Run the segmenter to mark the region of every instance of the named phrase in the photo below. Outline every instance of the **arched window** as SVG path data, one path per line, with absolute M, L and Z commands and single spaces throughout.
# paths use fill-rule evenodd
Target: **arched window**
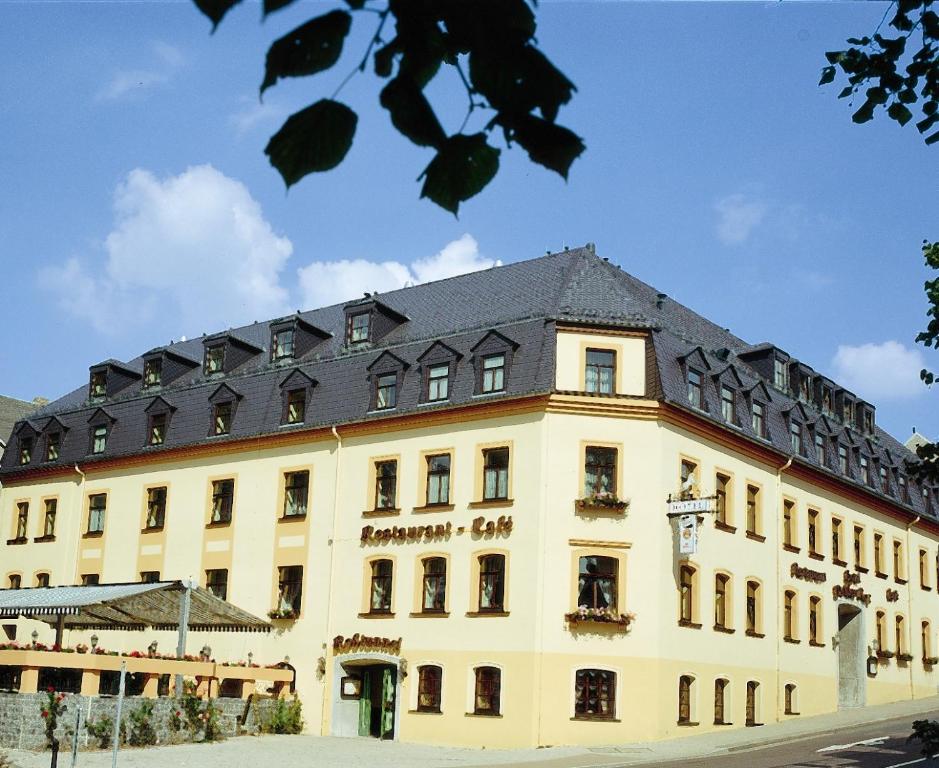
M 729 585 L 730 577 L 726 574 L 719 573 L 715 575 L 714 620 L 715 628 L 727 629 L 729 622 Z
M 446 589 L 446 560 L 442 557 L 430 557 L 423 560 L 423 576 L 422 613 L 441 613 L 445 611 Z
M 594 669 L 582 669 L 576 671 L 575 682 L 575 716 L 584 719 L 611 719 L 615 717 L 615 698 L 616 676 L 614 672 Z
M 759 634 L 760 620 L 760 586 L 758 582 L 751 580 L 746 584 L 746 634 L 755 635 Z
M 692 691 L 694 680 L 693 676 L 683 675 L 679 677 L 678 696 L 678 724 L 690 724 L 692 713 Z
M 895 618 L 895 629 L 896 653 L 898 657 L 906 652 L 905 624 L 903 616 L 897 615 Z
M 809 600 L 809 642 L 816 645 L 821 644 L 821 635 L 822 631 L 821 624 L 821 598 L 817 596 L 811 596 Z
M 495 667 L 485 666 L 475 668 L 475 681 L 474 714 L 495 716 L 501 714 L 501 703 L 500 699 L 501 685 L 501 670 Z
M 783 619 L 784 639 L 789 640 L 795 639 L 795 616 L 794 618 L 796 594 L 793 590 L 786 590 L 784 593 L 783 608 Z
M 694 589 L 696 576 L 696 572 L 695 568 L 686 564 L 680 567 L 679 574 L 680 621 L 680 623 L 686 624 L 690 624 L 694 622 L 695 612 Z
M 417 710 L 423 712 L 441 712 L 441 691 L 442 671 L 439 666 L 431 665 L 425 665 L 418 668 L 418 693 Z
M 751 727 L 758 724 L 759 704 L 759 683 L 756 681 L 748 681 L 747 685 L 745 719 L 745 725 Z
M 886 638 L 886 616 L 884 611 L 880 610 L 876 612 L 875 622 L 875 626 L 877 649 L 881 651 L 886 651 L 888 650 Z
M 371 580 L 369 613 L 391 613 L 393 575 L 393 565 L 391 560 L 383 559 L 371 562 Z
M 479 612 L 500 612 L 504 610 L 505 556 L 500 554 L 479 556 Z
M 585 556 L 579 558 L 578 605 L 586 608 L 617 610 L 617 570 L 618 563 L 615 558 L 599 556 Z
M 784 693 L 784 713 L 788 715 L 798 715 L 797 702 L 797 692 L 796 685 L 791 683 L 785 684 Z
M 729 724 L 726 718 L 726 703 L 728 680 L 721 678 L 715 679 L 714 694 L 714 725 L 721 725 Z

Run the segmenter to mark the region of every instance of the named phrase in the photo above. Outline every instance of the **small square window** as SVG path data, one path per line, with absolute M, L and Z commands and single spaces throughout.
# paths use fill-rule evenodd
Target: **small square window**
M 54 461 L 58 459 L 61 445 L 61 432 L 54 432 L 48 434 L 46 438 L 46 448 L 45 461 Z
M 485 393 L 504 391 L 505 367 L 505 354 L 495 354 L 483 357 L 481 391 Z
M 30 463 L 32 457 L 34 442 L 34 438 L 30 437 L 25 437 L 19 439 L 19 464 L 24 465 Z
M 397 380 L 397 373 L 379 375 L 376 381 L 376 409 L 379 410 L 395 408 L 396 404 Z
M 445 364 L 431 367 L 428 372 L 428 380 L 427 401 L 442 401 L 448 399 L 449 365 Z
M 149 388 L 161 385 L 162 367 L 162 357 L 155 357 L 145 361 L 144 368 L 143 384 L 144 388 Z
M 160 571 L 144 571 L 140 573 L 140 579 L 141 583 L 155 583 L 160 581 Z
M 586 392 L 602 394 L 613 394 L 615 390 L 615 372 L 616 356 L 614 351 L 593 349 L 587 349 L 586 354 L 585 381 Z
M 150 415 L 149 419 L 148 440 L 148 445 L 163 445 L 166 434 L 167 417 L 167 413 L 156 413 Z
M 231 401 L 219 403 L 214 406 L 213 423 L 213 435 L 226 435 L 230 433 L 231 428 L 233 407 Z
M 224 366 L 225 348 L 225 344 L 219 344 L 206 349 L 205 353 L 204 368 L 205 375 L 210 375 L 223 372 Z
M 107 425 L 102 424 L 92 427 L 92 454 L 100 454 L 105 451 L 108 437 L 108 429 Z
M 95 573 L 89 574 L 82 574 L 80 577 L 82 586 L 89 586 L 98 585 L 100 581 L 100 575 Z
M 271 348 L 272 360 L 279 360 L 292 358 L 294 355 L 294 340 L 295 334 L 292 328 L 278 330 L 273 335 Z
M 91 399 L 95 400 L 99 399 L 103 399 L 106 395 L 107 376 L 106 371 L 95 371 L 91 374 L 89 391 Z
M 370 323 L 370 314 L 366 312 L 353 315 L 350 319 L 349 330 L 349 343 L 359 343 L 368 341 L 369 337 Z
M 228 569 L 208 569 L 206 572 L 206 590 L 221 600 L 227 600 L 228 578 Z
M 306 391 L 302 389 L 290 391 L 288 394 L 287 403 L 286 423 L 291 424 L 303 423 L 305 419 Z

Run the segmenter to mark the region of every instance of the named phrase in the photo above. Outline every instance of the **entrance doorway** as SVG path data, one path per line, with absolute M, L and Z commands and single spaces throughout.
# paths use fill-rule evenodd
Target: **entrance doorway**
M 838 655 L 838 701 L 839 709 L 860 707 L 864 706 L 866 697 L 865 652 L 862 612 L 858 607 L 841 603 L 838 607 L 838 633 L 837 637 Z
M 395 723 L 395 695 L 397 679 L 397 669 L 393 666 L 386 663 L 356 667 L 361 680 L 358 708 L 358 735 L 375 737 L 381 739 L 393 739 Z

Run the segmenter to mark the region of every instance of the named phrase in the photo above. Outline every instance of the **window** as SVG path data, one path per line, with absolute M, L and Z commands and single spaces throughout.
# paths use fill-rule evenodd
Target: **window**
M 784 692 L 784 714 L 790 715 L 794 715 L 798 714 L 797 710 L 795 706 L 796 690 L 795 684 L 789 683 L 785 685 Z
M 277 609 L 281 614 L 299 616 L 301 607 L 303 570 L 302 566 L 282 566 L 278 568 L 278 594 Z
M 484 357 L 482 361 L 482 376 L 481 391 L 484 393 L 504 391 L 505 377 L 505 354 L 495 354 Z
M 617 452 L 616 448 L 588 446 L 585 451 L 584 498 L 597 497 L 616 497 L 616 474 Z
M 589 609 L 605 609 L 614 612 L 617 608 L 617 569 L 618 563 L 615 558 L 599 556 L 581 556 L 579 560 L 578 591 L 578 607 L 585 607 Z
M 161 385 L 162 371 L 162 357 L 148 358 L 144 363 L 143 382 L 143 388 L 149 388 Z
M 849 476 L 849 469 L 847 449 L 844 445 L 838 444 L 838 450 L 839 470 L 844 476 Z
M 147 510 L 146 529 L 161 529 L 164 528 L 167 492 L 167 487 L 156 487 L 147 489 Z
M 444 364 L 430 367 L 428 371 L 427 390 L 427 400 L 431 402 L 436 401 L 443 401 L 448 399 L 449 364 Z
M 747 687 L 745 717 L 745 726 L 757 726 L 757 711 L 759 691 L 759 683 L 755 681 L 747 681 Z
M 752 534 L 759 535 L 760 524 L 759 493 L 759 488 L 753 485 L 748 485 L 746 496 L 746 518 L 747 532 Z
M 479 562 L 479 612 L 502 612 L 504 608 L 505 562 L 505 556 L 500 554 L 480 555 Z
M 728 525 L 728 489 L 731 481 L 730 477 L 721 473 L 716 473 L 715 493 L 716 499 L 716 521 L 724 525 Z
M 854 561 L 855 567 L 863 568 L 865 564 L 864 551 L 864 528 L 856 525 L 854 528 Z
M 439 505 L 447 505 L 450 501 L 450 472 L 451 458 L 449 454 L 427 455 L 426 506 Z
M 439 666 L 425 665 L 418 668 L 418 689 L 417 712 L 441 712 L 441 685 L 442 671 Z
M 108 434 L 108 427 L 104 423 L 96 426 L 92 427 L 92 454 L 100 454 L 105 452 Z
M 842 521 L 837 518 L 832 518 L 831 524 L 832 528 L 831 534 L 832 538 L 832 559 L 837 562 L 843 563 L 842 552 Z
M 883 494 L 888 495 L 890 492 L 888 470 L 885 466 L 881 465 L 879 468 L 879 473 L 880 489 Z
M 894 539 L 893 544 L 893 567 L 895 579 L 900 580 L 905 579 L 905 568 L 904 570 L 902 543 Z
M 697 477 L 696 473 L 697 467 L 696 463 L 689 460 L 682 460 L 680 464 L 680 472 L 681 490 L 680 495 L 682 499 L 692 499 L 696 495 L 697 489 Z
M 36 588 L 45 588 L 49 586 L 50 582 L 50 574 L 47 572 L 36 573 Z
M 930 622 L 924 619 L 921 623 L 921 638 L 922 658 L 924 661 L 932 657 L 931 648 L 931 633 Z
M 615 698 L 616 676 L 614 672 L 594 669 L 580 669 L 575 673 L 575 717 L 586 719 L 611 719 L 615 717 Z
M 155 583 L 160 581 L 160 571 L 144 571 L 140 573 L 140 579 L 141 583 Z
M 51 432 L 46 437 L 45 461 L 49 462 L 57 460 L 59 456 L 61 444 L 61 432 Z
M 686 564 L 680 567 L 679 574 L 679 624 L 693 624 L 696 612 L 695 599 L 695 582 L 697 574 L 695 568 Z
M 21 587 L 22 578 L 19 574 L 14 574 L 9 576 L 9 589 L 20 589 Z
M 106 390 L 107 376 L 106 371 L 101 371 L 91 372 L 89 393 L 92 400 L 103 399 L 106 395 Z
M 760 586 L 757 581 L 747 581 L 746 588 L 746 630 L 747 634 L 755 635 L 759 633 L 760 619 L 760 607 L 759 603 L 760 593 Z
M 817 463 L 821 466 L 827 466 L 827 458 L 825 444 L 825 439 L 823 435 L 816 433 L 814 440 L 815 444 L 815 455 Z
M 907 646 L 905 634 L 905 622 L 903 616 L 897 615 L 895 618 L 895 631 L 896 653 L 899 656 L 907 652 Z
M 883 535 L 875 532 L 873 541 L 874 543 L 874 565 L 876 574 L 881 575 L 885 575 L 883 557 Z
M 801 455 L 802 453 L 802 426 L 800 422 L 792 420 L 790 425 L 791 448 L 794 454 Z
M 43 529 L 43 538 L 52 538 L 55 534 L 55 530 L 57 510 L 57 499 L 47 499 L 44 503 L 45 509 Z
M 920 548 L 918 557 L 919 561 L 919 574 L 920 584 L 923 589 L 929 589 L 929 577 L 927 561 L 928 562 L 926 550 Z
M 225 349 L 224 343 L 206 348 L 204 362 L 204 374 L 209 375 L 223 372 L 224 363 Z
M 719 628 L 724 629 L 728 628 L 728 622 L 729 584 L 730 578 L 727 574 L 717 573 L 715 577 L 714 622 L 715 629 Z
M 885 612 L 881 610 L 876 612 L 875 627 L 875 639 L 877 650 L 884 651 L 888 650 L 886 643 L 886 616 Z
M 424 558 L 423 568 L 422 613 L 444 613 L 446 605 L 446 559 L 441 557 Z
M 790 500 L 784 500 L 783 505 L 783 545 L 789 547 L 794 547 L 794 525 L 795 503 Z
M 822 631 L 821 622 L 821 598 L 814 595 L 809 597 L 809 640 L 810 644 L 817 645 L 821 644 Z
M 90 573 L 88 574 L 82 574 L 80 577 L 82 586 L 87 586 L 98 585 L 100 581 L 100 575 L 96 573 Z
M 795 616 L 794 616 L 796 596 L 795 592 L 791 590 L 784 591 L 783 610 L 783 631 L 785 640 L 795 640 Z
M 607 350 L 587 349 L 586 354 L 585 388 L 588 393 L 613 394 L 615 390 L 615 367 L 616 359 L 615 352 Z
M 306 391 L 302 389 L 289 391 L 287 398 L 287 404 L 286 423 L 290 424 L 303 423 L 305 419 Z
M 501 670 L 495 667 L 477 667 L 475 673 L 474 715 L 500 715 L 500 709 Z
M 703 403 L 702 386 L 702 378 L 700 372 L 689 368 L 687 376 L 687 390 L 688 400 L 691 405 L 697 408 L 702 408 Z
M 369 337 L 370 317 L 370 312 L 356 314 L 351 316 L 349 322 L 349 343 L 359 343 L 368 341 Z
M 508 498 L 509 447 L 489 449 L 483 451 L 484 466 L 483 477 L 483 500 L 504 500 Z
M 390 613 L 392 602 L 393 562 L 387 559 L 372 561 L 371 566 L 369 613 Z
M 309 471 L 285 472 L 285 491 L 283 517 L 301 517 L 307 514 L 309 480 Z
M 810 554 L 818 555 L 818 541 L 819 519 L 819 511 L 814 509 L 808 509 L 808 550 Z
M 723 419 L 729 423 L 736 423 L 735 394 L 734 390 L 722 384 L 721 389 L 721 408 Z
M 34 438 L 30 437 L 23 437 L 18 440 L 19 448 L 19 464 L 22 465 L 28 464 L 31 460 L 33 451 L 34 442 Z
M 230 433 L 232 421 L 233 403 L 230 401 L 215 404 L 213 418 L 213 435 L 226 435 Z
M 766 434 L 765 415 L 765 407 L 761 402 L 753 401 L 751 411 L 751 420 L 752 430 L 757 437 L 765 438 Z
M 29 502 L 19 502 L 17 506 L 16 531 L 15 540 L 20 541 L 25 541 L 28 535 L 28 526 Z
M 91 494 L 88 499 L 89 503 L 88 524 L 87 533 L 103 533 L 104 530 L 107 498 L 106 494 Z
M 774 385 L 781 390 L 788 391 L 789 385 L 789 375 L 788 368 L 785 361 L 779 358 L 774 358 Z
M 222 600 L 227 600 L 228 580 L 228 569 L 208 569 L 206 572 L 206 590 L 216 597 Z
M 726 719 L 726 688 L 728 684 L 728 680 L 721 678 L 715 679 L 714 698 L 714 725 L 724 725 L 729 724 Z
M 932 508 L 931 500 L 928 488 L 924 486 L 922 489 L 922 493 L 924 509 L 928 512 L 931 512 Z
M 833 415 L 832 394 L 830 389 L 826 388 L 823 390 L 822 403 L 822 413 L 830 416 Z
M 861 476 L 863 483 L 869 486 L 873 485 L 869 460 L 863 454 L 860 458 L 860 464 Z
M 385 509 L 396 509 L 397 460 L 384 460 L 375 463 L 376 482 L 375 489 L 375 510 Z
M 900 493 L 900 500 L 905 503 L 910 503 L 909 491 L 906 478 L 903 474 L 898 474 L 897 481 Z
M 396 404 L 397 378 L 397 373 L 379 375 L 376 381 L 376 408 L 378 410 L 395 408 Z
M 810 401 L 810 397 L 811 381 L 809 377 L 805 375 L 801 375 L 799 383 L 799 399 L 807 403 Z
M 274 332 L 271 346 L 272 360 L 275 361 L 294 357 L 294 328 L 287 328 Z
M 167 413 L 154 413 L 149 416 L 148 441 L 148 445 L 162 445 L 165 441 L 167 417 Z
M 212 506 L 211 523 L 216 524 L 231 524 L 234 494 L 234 479 L 214 480 L 212 486 Z
M 685 675 L 679 676 L 678 701 L 678 724 L 691 724 L 692 695 L 692 689 L 695 678 Z

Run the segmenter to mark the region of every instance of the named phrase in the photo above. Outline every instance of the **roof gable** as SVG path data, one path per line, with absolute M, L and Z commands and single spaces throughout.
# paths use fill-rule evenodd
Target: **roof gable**
M 232 400 L 238 400 L 242 398 L 242 394 L 235 390 L 227 384 L 223 383 L 215 389 L 208 399 L 212 403 L 226 402 Z
M 367 368 L 366 370 L 371 371 L 374 369 L 386 368 L 391 369 L 407 369 L 409 364 L 389 351 L 386 350 L 379 354 Z
M 88 419 L 87 423 L 91 424 L 107 422 L 108 423 L 113 423 L 116 419 L 102 407 L 98 407 Z
M 281 389 L 294 388 L 294 389 L 314 386 L 318 383 L 303 371 L 299 369 L 294 369 L 280 382 L 279 386 Z
M 144 409 L 146 413 L 150 413 L 160 411 L 169 411 L 171 412 L 176 410 L 175 406 L 174 406 L 161 396 L 157 396 L 150 402 L 148 406 Z
M 427 358 L 442 359 L 453 359 L 458 360 L 463 356 L 451 347 L 439 340 L 435 341 L 417 358 L 418 362 L 424 362 Z
M 490 329 L 471 347 L 470 351 L 475 353 L 477 349 L 481 347 L 488 342 L 496 342 L 512 349 L 517 349 L 519 344 L 505 335 L 496 330 Z
M 690 366 L 696 363 L 706 371 L 710 371 L 712 368 L 702 347 L 696 345 L 693 349 L 686 353 L 678 356 L 678 360 L 686 366 Z

